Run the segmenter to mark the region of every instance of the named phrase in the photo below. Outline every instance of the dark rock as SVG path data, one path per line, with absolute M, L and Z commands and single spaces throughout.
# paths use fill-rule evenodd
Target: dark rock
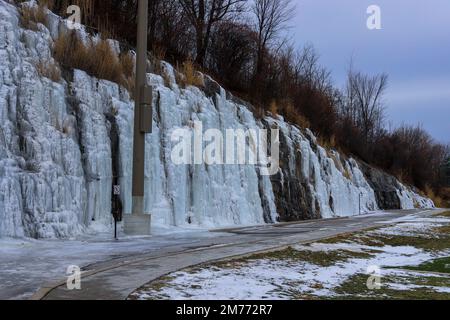
M 214 80 L 210 77 L 206 75 L 203 76 L 204 82 L 204 87 L 202 88 L 205 93 L 208 97 L 213 97 L 213 98 L 217 95 L 215 94 L 220 94 L 221 88 L 221 86 Z
M 401 209 L 401 203 L 397 191 L 400 187 L 398 180 L 392 176 L 378 169 L 372 167 L 365 163 L 360 161 L 359 165 L 367 180 L 375 192 L 377 203 L 381 210 L 392 210 Z
M 248 109 L 253 112 L 256 110 L 254 106 L 246 101 L 245 101 L 238 97 L 234 96 L 231 92 L 227 91 L 226 94 L 227 101 L 228 99 L 236 104 L 245 106 Z
M 310 185 L 305 181 L 301 175 L 301 158 L 290 152 L 287 141 L 288 137 L 284 136 L 280 131 L 280 159 L 285 159 L 280 162 L 280 171 L 275 175 L 271 177 L 272 186 L 275 197 L 275 202 L 280 219 L 283 222 L 314 219 L 320 219 L 321 215 L 318 204 L 314 202 L 313 196 L 314 190 L 310 190 Z M 289 167 L 289 161 L 291 157 L 295 157 L 295 170 Z

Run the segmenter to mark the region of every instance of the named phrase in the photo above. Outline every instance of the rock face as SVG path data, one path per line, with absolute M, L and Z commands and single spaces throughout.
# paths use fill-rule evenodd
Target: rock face
M 380 209 L 384 210 L 389 209 L 401 209 L 401 203 L 400 198 L 398 195 L 398 181 L 393 177 L 389 175 L 384 172 L 371 167 L 363 163 L 361 166 L 371 186 L 375 192 L 376 196 Z
M 265 119 L 266 123 L 271 127 L 275 126 L 280 128 L 281 162 L 281 170 L 272 179 L 278 211 L 281 220 L 286 221 L 320 218 L 327 218 L 339 216 L 347 216 L 377 210 L 378 208 L 374 192 L 366 180 L 356 161 L 352 159 L 344 160 L 336 151 L 327 151 L 318 145 L 315 136 L 307 129 L 304 133 L 296 127 L 286 123 L 281 120 Z
M 410 189 L 401 184 L 397 179 L 378 169 L 371 167 L 364 163 L 360 163 L 360 166 L 375 193 L 377 202 L 381 210 L 396 209 L 410 209 L 419 207 L 426 208 L 435 207 L 432 201 L 419 195 Z
M 257 120 L 246 104 L 228 93 L 211 79 L 205 76 L 205 88 L 179 87 L 176 82 L 175 72 L 169 64 L 162 63 L 163 76 L 148 74 L 148 83 L 154 87 L 153 133 L 146 137 L 145 198 L 146 211 L 152 212 L 154 225 L 212 227 L 257 224 L 352 215 L 384 208 L 408 208 L 416 206 L 430 207 L 433 203 L 418 196 L 393 178 L 360 165 L 353 159 L 345 159 L 335 151 L 328 151 L 318 145 L 313 134 L 289 124 L 279 117 Z M 121 198 L 125 214 L 131 212 L 132 135 L 134 104 L 126 90 L 111 82 L 94 78 L 79 70 L 70 70 L 58 84 L 40 75 L 36 66 L 40 63 L 53 62 L 51 46 L 65 25 L 59 17 L 50 14 L 48 28 L 39 24 L 37 32 L 20 28 L 17 8 L 4 0 L 0 1 L 0 237 L 64 238 L 87 232 L 97 232 L 111 227 L 111 193 L 113 180 L 118 179 L 122 190 Z M 171 153 L 177 142 L 172 139 L 173 130 L 191 128 L 195 122 L 201 122 L 204 130 L 215 128 L 224 133 L 227 129 L 261 129 L 278 128 L 280 132 L 281 169 L 272 177 L 261 175 L 259 168 L 252 165 L 189 164 L 177 165 L 171 159 Z

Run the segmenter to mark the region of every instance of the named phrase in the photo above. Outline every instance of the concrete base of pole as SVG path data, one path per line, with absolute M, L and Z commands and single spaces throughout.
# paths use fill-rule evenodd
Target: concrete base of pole
M 143 197 L 133 197 L 133 207 L 132 214 L 126 214 L 123 216 L 124 224 L 124 231 L 126 235 L 139 236 L 144 236 L 151 235 L 151 214 L 144 214 Z
M 124 216 L 124 232 L 126 235 L 137 236 L 146 236 L 151 235 L 151 214 L 128 214 Z

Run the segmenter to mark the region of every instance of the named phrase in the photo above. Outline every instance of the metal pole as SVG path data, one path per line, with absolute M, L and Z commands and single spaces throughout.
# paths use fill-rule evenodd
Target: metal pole
M 361 202 L 362 194 L 360 191 L 359 198 L 359 215 L 361 215 L 361 210 L 362 212 L 361 207 Z
M 148 0 L 138 0 L 138 13 L 136 61 L 136 78 L 134 96 L 135 103 L 134 122 L 133 164 L 132 185 L 132 214 L 125 217 L 125 222 L 124 229 L 127 234 L 138 235 L 145 235 L 150 234 L 150 223 L 151 215 L 144 213 L 144 180 L 145 158 L 145 134 L 151 132 L 151 120 L 152 116 L 151 107 L 152 94 L 150 88 L 146 86 L 148 20 Z
M 148 12 L 148 0 L 138 0 L 138 23 L 136 69 L 135 96 L 134 134 L 133 159 L 133 179 L 132 188 L 133 204 L 143 198 L 144 194 L 144 171 L 145 163 L 144 159 L 145 153 L 145 133 L 141 132 L 140 123 L 141 93 L 146 81 L 147 35 L 147 30 L 148 20 L 147 16 Z M 138 211 L 143 212 L 143 210 Z

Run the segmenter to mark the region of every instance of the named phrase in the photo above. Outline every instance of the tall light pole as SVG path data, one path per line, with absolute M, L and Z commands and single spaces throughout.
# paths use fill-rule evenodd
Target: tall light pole
M 136 74 L 135 93 L 134 98 L 135 102 L 134 123 L 133 163 L 132 190 L 132 214 L 124 215 L 124 230 L 126 234 L 133 235 L 149 235 L 151 227 L 151 214 L 144 212 L 144 180 L 145 158 L 145 133 L 151 133 L 152 127 L 152 88 L 146 85 L 147 63 L 148 9 L 148 0 L 138 0 L 138 20 L 136 62 Z

